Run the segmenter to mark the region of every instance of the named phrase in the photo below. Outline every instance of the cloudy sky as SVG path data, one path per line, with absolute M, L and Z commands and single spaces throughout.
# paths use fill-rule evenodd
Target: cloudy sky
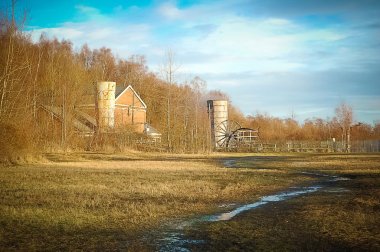
M 24 4 L 29 10 L 28 30 L 33 31 L 33 35 L 36 39 L 44 31 L 47 35 L 72 40 L 76 49 L 86 42 L 91 48 L 109 47 L 120 57 L 127 58 L 134 54 L 145 55 L 151 71 L 156 72 L 164 60 L 165 51 L 171 48 L 176 54 L 176 60 L 180 66 L 178 78 L 190 78 L 197 75 L 206 80 L 209 89 L 218 89 L 229 94 L 233 103 L 247 115 L 259 112 L 284 118 L 294 115 L 301 122 L 306 118 L 320 117 L 325 118 L 333 116 L 335 107 L 343 101 L 353 106 L 356 120 L 371 123 L 380 120 L 380 0 L 261 0 L 155 1 L 99 0 L 77 1 L 73 0 L 57 1 L 24 0 Z

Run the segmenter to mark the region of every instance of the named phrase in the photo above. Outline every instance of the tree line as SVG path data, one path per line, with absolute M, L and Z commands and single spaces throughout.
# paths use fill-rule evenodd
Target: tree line
M 22 26 L 14 17 L 14 8 L 11 15 L 2 15 L 0 22 L 1 26 L 0 35 L 0 134 L 1 142 L 0 151 L 3 155 L 20 152 L 22 150 L 46 150 L 48 146 L 65 146 L 65 148 L 80 149 L 87 148 L 70 125 L 70 121 L 77 105 L 81 103 L 84 95 L 97 81 L 114 81 L 119 85 L 132 85 L 147 105 L 147 121 L 162 133 L 162 145 L 167 151 L 180 152 L 203 152 L 211 150 L 210 127 L 206 104 L 207 99 L 226 99 L 230 101 L 229 111 L 230 119 L 235 120 L 246 127 L 259 128 L 262 141 L 310 140 L 326 140 L 334 137 L 339 139 L 349 131 L 354 139 L 380 139 L 380 125 L 361 124 L 360 127 L 353 127 L 352 110 L 350 115 L 337 113 L 336 117 L 330 120 L 316 119 L 307 120 L 302 124 L 291 118 L 282 119 L 263 114 L 244 116 L 237 107 L 233 106 L 227 94 L 220 91 L 208 91 L 206 81 L 197 76 L 179 83 L 175 77 L 178 68 L 175 64 L 173 52 L 168 52 L 159 73 L 155 73 L 148 69 L 145 57 L 140 55 L 133 55 L 126 59 L 116 57 L 108 47 L 92 49 L 85 44 L 78 50 L 74 50 L 71 42 L 67 40 L 50 39 L 43 34 L 37 42 L 32 41 L 29 33 L 23 31 Z M 54 125 L 42 124 L 37 114 L 41 105 L 59 106 L 67 121 L 62 122 L 59 134 L 52 134 Z
M 323 141 L 335 139 L 337 141 L 346 141 L 348 131 L 350 131 L 351 140 L 376 140 L 380 139 L 380 123 L 375 123 L 375 125 L 371 125 L 367 123 L 353 122 L 345 125 L 341 123 L 335 115 L 332 119 L 324 119 L 320 118 L 306 119 L 301 125 L 297 120 L 290 118 L 282 119 L 265 114 L 259 114 L 252 116 L 248 116 L 246 119 L 249 126 L 254 128 L 256 127 L 260 127 L 260 139 L 267 142 L 296 141 Z
M 127 59 L 116 57 L 109 48 L 90 49 L 85 43 L 79 50 L 73 50 L 73 44 L 67 40 L 50 39 L 43 34 L 37 42 L 32 41 L 30 34 L 22 30 L 21 26 L 14 18 L 12 14 L 10 19 L 4 14 L 1 21 L 0 42 L 0 126 L 3 153 L 10 153 L 23 148 L 29 149 L 50 150 L 52 146 L 70 148 L 88 148 L 88 145 L 82 143 L 70 122 L 77 106 L 82 103 L 84 95 L 92 88 L 93 84 L 99 81 L 113 81 L 120 85 L 127 85 L 131 84 L 147 105 L 147 122 L 154 126 L 162 135 L 162 145 L 169 151 L 185 152 L 206 151 L 210 148 L 208 117 L 205 104 L 208 97 L 217 98 L 220 92 L 206 92 L 206 82 L 199 77 L 195 77 L 181 83 L 176 81 L 173 54 L 168 53 L 160 73 L 156 74 L 149 70 L 144 56 L 134 54 Z M 65 118 L 58 127 L 53 123 L 43 123 L 38 115 L 41 105 L 60 107 Z

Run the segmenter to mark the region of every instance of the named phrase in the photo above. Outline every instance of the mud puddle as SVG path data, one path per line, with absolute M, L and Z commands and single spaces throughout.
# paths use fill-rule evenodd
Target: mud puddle
M 273 204 L 303 195 L 305 195 L 319 191 L 322 191 L 330 193 L 343 193 L 349 191 L 344 188 L 334 186 L 337 181 L 348 180 L 347 178 L 318 173 L 306 172 L 301 172 L 302 174 L 320 178 L 319 182 L 307 187 L 291 187 L 287 190 L 278 193 L 265 196 L 254 202 L 242 205 L 232 204 L 227 203 L 219 206 L 221 208 L 226 210 L 210 215 L 198 216 L 194 218 L 186 220 L 180 220 L 174 221 L 162 227 L 161 231 L 149 234 L 145 238 L 145 240 L 155 246 L 157 251 L 181 251 L 179 252 L 191 251 L 187 248 L 194 244 L 204 243 L 206 241 L 190 239 L 185 235 L 185 230 L 197 230 L 197 226 L 202 223 L 222 221 L 228 221 L 237 216 L 247 211 L 251 211 L 259 207 L 269 204 Z M 234 167 L 234 160 L 226 160 L 223 164 L 227 167 Z M 230 209 L 227 212 L 226 209 Z
M 240 206 L 231 211 L 219 214 L 212 215 L 204 217 L 202 221 L 225 221 L 229 220 L 238 215 L 246 211 L 248 211 L 267 204 L 273 202 L 277 202 L 287 200 L 291 198 L 305 194 L 316 192 L 322 188 L 321 186 L 309 186 L 311 187 L 300 188 L 299 190 L 291 191 L 287 191 L 276 194 L 266 196 L 262 197 L 256 202 Z

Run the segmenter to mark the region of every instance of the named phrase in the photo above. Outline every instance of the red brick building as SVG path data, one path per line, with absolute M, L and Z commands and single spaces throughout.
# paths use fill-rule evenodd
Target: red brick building
M 76 105 L 74 110 L 70 115 L 66 115 L 66 127 L 74 128 L 77 132 L 88 136 L 92 135 L 97 131 L 120 133 L 130 131 L 147 135 L 156 138 L 162 136 L 155 129 L 146 123 L 146 116 L 147 106 L 131 85 L 126 86 L 118 85 L 114 82 L 99 82 L 92 88 L 90 92 L 83 96 L 82 104 Z M 51 121 L 50 125 L 56 125 L 58 135 L 62 129 L 61 125 L 64 125 L 63 114 L 63 110 L 61 106 L 41 106 L 41 110 L 40 117 L 46 119 L 46 121 Z
M 130 85 L 126 87 L 116 87 L 115 98 L 115 110 L 114 114 L 115 122 L 115 129 L 121 129 L 126 126 L 131 126 L 135 128 L 136 132 L 143 133 L 145 128 L 146 120 L 146 113 L 147 107 L 143 100 L 140 97 Z

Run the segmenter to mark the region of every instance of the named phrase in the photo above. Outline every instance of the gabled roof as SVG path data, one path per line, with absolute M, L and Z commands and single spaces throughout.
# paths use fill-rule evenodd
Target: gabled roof
M 116 99 L 122 92 L 128 88 L 129 87 L 127 87 L 123 85 L 116 85 L 115 96 Z
M 120 86 L 116 85 L 115 97 L 115 101 L 120 97 L 121 97 L 129 88 L 138 99 L 140 101 L 144 108 L 147 108 L 146 104 L 144 102 L 134 89 L 133 89 L 131 85 L 128 85 L 125 89 L 125 86 Z

